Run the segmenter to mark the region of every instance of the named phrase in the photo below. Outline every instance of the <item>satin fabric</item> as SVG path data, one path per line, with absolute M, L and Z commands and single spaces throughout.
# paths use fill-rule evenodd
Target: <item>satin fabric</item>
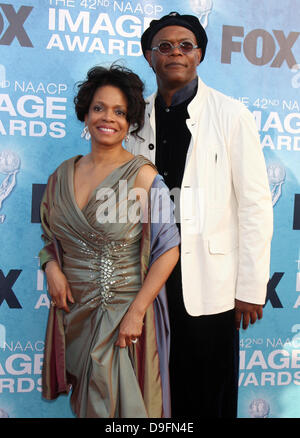
M 59 261 L 70 285 L 75 301 L 69 314 L 51 306 L 48 320 L 42 384 L 43 396 L 48 399 L 56 398 L 60 393 L 68 393 L 71 388 L 71 405 L 77 417 L 111 417 L 126 418 L 149 417 L 170 417 L 170 409 L 168 370 L 168 348 L 169 326 L 164 289 L 146 312 L 142 335 L 138 343 L 124 349 L 114 346 L 118 336 L 119 324 L 139 289 L 150 266 L 161 254 L 179 243 L 179 235 L 173 218 L 168 195 L 162 203 L 158 188 L 167 190 L 160 175 L 156 177 L 150 190 L 148 217 L 144 223 L 119 221 L 115 223 L 98 224 L 97 213 L 104 201 L 99 198 L 99 189 L 105 187 L 112 189 L 108 197 L 117 196 L 117 205 L 122 203 L 119 180 L 127 180 L 128 191 L 133 187 L 136 174 L 143 164 L 153 165 L 142 156 L 137 156 L 114 171 L 97 187 L 86 206 L 81 211 L 76 204 L 73 184 L 75 163 L 79 156 L 65 162 L 50 176 L 41 207 L 41 216 L 45 245 L 40 254 L 41 265 L 45 266 L 46 262 L 54 259 Z M 134 204 L 130 200 L 122 214 L 126 213 Z M 161 214 L 164 211 L 169 212 L 169 224 Z M 155 223 L 150 219 L 155 215 Z

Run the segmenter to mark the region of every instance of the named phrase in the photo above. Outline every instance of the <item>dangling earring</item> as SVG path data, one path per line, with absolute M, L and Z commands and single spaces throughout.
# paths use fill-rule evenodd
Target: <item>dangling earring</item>
M 127 143 L 129 142 L 129 132 L 128 132 L 125 137 L 124 139 L 126 144 Z
M 81 137 L 86 139 L 87 141 L 90 140 L 91 136 L 88 129 L 88 126 L 86 125 L 83 130 L 81 136 Z

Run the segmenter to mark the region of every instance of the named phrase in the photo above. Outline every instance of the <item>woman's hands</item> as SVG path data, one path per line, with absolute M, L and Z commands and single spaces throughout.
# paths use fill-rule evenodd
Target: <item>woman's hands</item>
M 45 272 L 47 278 L 48 286 L 48 290 L 53 302 L 53 304 L 67 312 L 70 311 L 68 306 L 67 301 L 74 303 L 74 301 L 69 285 L 65 276 L 61 270 L 57 262 L 55 261 L 51 261 L 46 264 Z
M 129 345 L 142 334 L 142 330 L 144 317 L 147 309 L 154 300 L 163 286 L 177 262 L 179 257 L 179 250 L 177 246 L 170 249 L 157 258 L 150 268 L 142 286 L 122 320 L 120 324 L 118 339 L 116 343 L 119 347 L 123 348 Z
M 118 339 L 115 345 L 123 348 L 137 342 L 138 339 L 142 332 L 143 324 L 144 312 L 140 312 L 135 309 L 130 307 L 126 314 L 124 316 L 120 324 Z

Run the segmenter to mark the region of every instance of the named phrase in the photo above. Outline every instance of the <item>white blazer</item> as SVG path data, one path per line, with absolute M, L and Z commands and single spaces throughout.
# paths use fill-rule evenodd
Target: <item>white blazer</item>
M 187 312 L 194 316 L 220 313 L 234 308 L 234 298 L 250 303 L 265 304 L 266 288 L 269 277 L 270 249 L 273 227 L 273 210 L 265 163 L 254 118 L 248 109 L 242 104 L 207 86 L 198 77 L 198 92 L 188 107 L 189 118 L 187 123 L 191 136 L 180 194 L 181 250 L 182 285 L 184 301 Z M 131 153 L 144 155 L 155 163 L 155 93 L 147 101 L 145 120 L 145 126 L 139 134 L 145 141 L 138 141 L 131 136 L 126 147 Z

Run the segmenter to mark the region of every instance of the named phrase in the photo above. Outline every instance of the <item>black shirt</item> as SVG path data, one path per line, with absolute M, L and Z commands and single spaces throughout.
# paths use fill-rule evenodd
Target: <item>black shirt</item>
M 198 83 L 198 79 L 196 78 L 187 85 L 173 95 L 171 106 L 167 107 L 161 95 L 157 95 L 155 102 L 156 126 L 156 152 L 155 163 L 159 172 L 164 178 L 166 184 L 170 190 L 177 188 L 181 188 L 187 153 L 191 137 L 190 131 L 187 129 L 186 121 L 189 117 L 187 109 L 188 105 L 194 97 L 197 91 Z M 181 271 L 180 262 L 179 260 L 167 281 L 167 292 L 170 314 L 172 314 L 171 325 L 173 325 L 173 316 L 175 323 L 188 316 L 183 303 L 181 288 Z M 180 233 L 180 205 L 178 196 L 173 196 L 171 191 L 171 198 L 175 204 L 175 216 L 179 231 Z
M 189 146 L 191 135 L 186 125 L 186 121 L 189 117 L 187 109 L 188 105 L 194 97 L 197 91 L 198 79 L 196 78 L 182 89 L 175 93 L 173 97 L 171 106 L 167 107 L 161 95 L 158 93 L 155 103 L 156 125 L 156 153 L 155 162 L 159 173 L 163 176 L 166 183 L 170 190 L 174 188 L 180 188 L 183 176 L 187 151 Z

